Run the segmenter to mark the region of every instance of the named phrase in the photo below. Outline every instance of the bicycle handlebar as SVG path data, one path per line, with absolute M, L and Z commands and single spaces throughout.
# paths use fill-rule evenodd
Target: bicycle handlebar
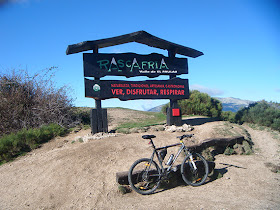
M 177 138 L 179 138 L 181 140 L 185 138 L 192 138 L 190 137 L 194 136 L 194 134 L 185 134 L 187 135 L 177 136 Z

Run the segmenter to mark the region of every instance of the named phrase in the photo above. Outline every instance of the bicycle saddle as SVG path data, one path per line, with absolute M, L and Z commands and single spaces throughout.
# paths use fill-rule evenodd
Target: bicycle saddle
M 154 135 L 143 135 L 142 138 L 145 139 L 151 139 L 157 137 Z

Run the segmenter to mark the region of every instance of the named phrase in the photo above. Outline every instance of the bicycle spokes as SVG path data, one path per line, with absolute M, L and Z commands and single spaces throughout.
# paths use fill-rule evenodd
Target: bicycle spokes
M 133 189 L 137 192 L 143 194 L 149 194 L 156 190 L 159 184 L 161 175 L 160 174 L 160 170 L 156 163 L 155 162 L 150 160 L 151 159 L 141 159 L 137 161 L 136 161 L 132 167 L 131 168 L 129 173 L 130 173 L 129 181 Z
M 186 158 L 182 164 L 181 169 L 182 176 L 185 182 L 190 185 L 194 186 L 198 186 L 204 183 L 208 175 L 208 165 L 206 160 L 200 155 L 196 153 L 195 153 L 190 156 Z

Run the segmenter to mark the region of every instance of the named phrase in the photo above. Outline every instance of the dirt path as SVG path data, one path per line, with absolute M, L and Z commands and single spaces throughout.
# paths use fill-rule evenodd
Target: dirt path
M 272 162 L 278 164 L 280 163 L 280 139 L 274 139 L 273 134 L 265 131 L 258 131 L 254 130 L 248 126 L 246 126 L 246 128 L 249 132 L 250 133 L 253 140 L 254 140 L 256 153 L 259 157 L 264 158 L 263 160 L 264 160 L 267 162 Z
M 76 139 L 89 133 L 89 131 L 81 131 L 76 134 L 72 134 L 64 138 L 57 138 L 25 156 L 20 158 L 13 162 L 0 166 L 0 209 L 164 209 L 280 209 L 280 174 L 272 172 L 264 163 L 269 162 L 279 163 L 279 140 L 273 138 L 271 134 L 265 131 L 259 131 L 246 127 L 251 135 L 257 149 L 254 155 L 230 156 L 216 155 L 216 168 L 225 173 L 223 177 L 199 187 L 180 186 L 147 196 L 143 196 L 133 192 L 123 195 L 118 190 L 115 174 L 120 171 L 127 171 L 134 161 L 143 157 L 149 157 L 151 152 L 147 141 L 141 139 L 142 133 L 123 135 L 95 140 L 82 143 L 78 142 L 72 143 Z M 158 137 L 154 140 L 157 146 L 176 142 L 177 133 L 167 133 L 162 131 L 153 133 Z M 203 133 L 198 127 L 211 126 L 216 122 L 209 122 L 202 125 L 196 125 L 194 132 Z

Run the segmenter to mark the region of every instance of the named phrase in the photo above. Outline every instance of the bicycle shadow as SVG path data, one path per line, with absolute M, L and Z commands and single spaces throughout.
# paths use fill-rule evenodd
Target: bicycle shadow
M 169 179 L 162 181 L 162 183 L 160 185 L 159 190 L 154 193 L 157 193 L 162 192 L 168 190 L 181 186 L 188 186 L 184 181 L 182 178 L 181 173 L 179 173 L 171 172 L 170 175 Z M 221 178 L 228 172 L 228 168 L 233 167 L 243 169 L 248 169 L 244 167 L 231 164 L 223 163 L 218 163 L 223 165 L 226 167 L 220 168 L 214 168 L 208 176 L 204 184 L 207 184 L 215 181 Z
M 223 163 L 218 163 L 220 164 L 225 166 L 225 167 L 217 169 L 214 169 L 213 173 L 207 177 L 209 177 L 209 179 L 207 183 L 212 182 L 218 179 L 223 177 L 225 173 L 226 174 L 228 172 L 228 168 L 233 167 L 243 169 L 248 169 L 244 167 L 231 164 Z

